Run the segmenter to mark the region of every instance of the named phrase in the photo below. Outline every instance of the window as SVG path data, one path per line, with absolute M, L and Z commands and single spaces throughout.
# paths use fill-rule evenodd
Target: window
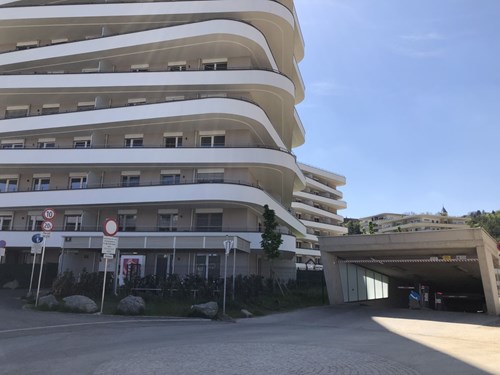
M 219 255 L 215 254 L 196 254 L 196 274 L 201 277 L 207 279 L 218 279 L 220 276 L 220 268 L 221 260 Z
M 302 242 L 298 241 L 296 241 L 296 248 L 302 248 Z
M 122 213 L 124 214 L 119 214 L 118 217 L 119 231 L 135 231 L 136 229 L 136 218 L 137 218 L 136 214 L 128 214 Z
M 13 220 L 12 215 L 0 215 L 0 230 L 4 231 L 11 230 L 12 228 L 12 224 Z
M 210 213 L 196 213 L 196 230 L 198 231 L 213 232 L 217 232 L 222 231 L 222 220 L 223 216 L 222 212 L 214 212 Z
M 302 256 L 297 256 L 296 259 L 296 263 L 302 263 Z
M 33 179 L 33 190 L 37 191 L 48 190 L 49 190 L 50 182 L 50 177 L 38 177 Z
M 165 137 L 164 140 L 165 141 L 164 143 L 166 148 L 173 148 L 182 147 L 182 136 L 175 136 L 173 137 Z
M 170 65 L 169 63 L 168 70 L 171 71 L 186 71 L 186 66 L 185 64 L 179 65 Z
M 32 231 L 36 231 L 41 230 L 41 225 L 44 220 L 42 216 L 40 215 L 31 215 L 28 217 L 27 230 Z
M 122 175 L 122 180 L 121 182 L 123 187 L 130 187 L 139 186 L 140 184 L 140 175 Z
M 129 147 L 131 148 L 138 147 L 142 147 L 143 145 L 143 135 L 141 134 L 137 134 L 135 135 L 126 135 L 125 138 L 125 147 Z
M 132 99 L 129 99 L 127 105 L 128 106 L 134 106 L 144 104 L 146 104 L 146 98 L 136 98 Z
M 7 177 L 0 177 L 0 192 L 13 192 L 17 191 L 18 185 L 18 177 L 10 177 L 5 176 Z
M 145 72 L 149 71 L 149 64 L 137 64 L 135 65 L 131 65 L 131 66 L 130 70 L 133 72 Z
M 320 221 L 319 217 L 314 217 L 314 222 L 315 222 L 319 223 Z
M 67 231 L 80 231 L 82 228 L 82 215 L 80 214 L 69 214 L 64 216 L 64 230 Z
M 314 249 L 316 250 L 320 250 L 320 245 L 318 244 L 314 244 Z
M 196 172 L 196 182 L 201 183 L 217 183 L 224 182 L 224 170 L 222 169 L 198 169 Z
M 225 135 L 209 135 L 205 136 L 200 136 L 200 141 L 201 147 L 224 147 L 225 143 Z
M 161 232 L 173 232 L 177 231 L 178 214 L 176 213 L 160 213 L 158 217 L 158 230 Z
M 71 176 L 69 182 L 69 188 L 72 189 L 82 189 L 87 187 L 87 176 Z
M 92 110 L 95 108 L 95 101 L 91 101 L 93 102 L 79 102 L 77 106 L 77 111 L 81 111 Z
M 28 114 L 29 110 L 29 106 L 12 106 L 7 108 L 5 112 L 5 118 L 7 119 L 11 118 L 26 117 Z
M 20 149 L 24 148 L 24 140 L 5 140 L 1 142 L 1 148 L 4 149 Z
M 47 105 L 43 105 L 41 114 L 42 113 L 43 115 L 54 114 L 59 113 L 60 109 L 60 105 L 58 104 L 45 104 Z
M 39 41 L 35 41 L 30 41 L 18 42 L 16 45 L 16 50 L 24 50 L 38 47 L 39 45 Z
M 85 139 L 79 140 L 75 139 L 73 143 L 73 147 L 77 149 L 86 148 L 90 148 L 91 144 L 91 140 L 89 139 Z
M 206 71 L 225 70 L 227 70 L 228 64 L 227 66 L 227 61 L 223 62 L 214 62 L 204 63 L 203 65 L 203 69 Z
M 55 138 L 47 138 L 45 139 L 39 139 L 37 144 L 37 148 L 41 149 L 50 148 L 54 148 L 56 147 Z
M 164 185 L 170 185 L 179 184 L 180 182 L 180 174 L 162 174 L 161 177 L 161 184 Z

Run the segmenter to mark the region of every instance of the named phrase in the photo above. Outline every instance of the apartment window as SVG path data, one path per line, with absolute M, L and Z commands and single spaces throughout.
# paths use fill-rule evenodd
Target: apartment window
M 41 224 L 42 224 L 44 220 L 42 216 L 40 215 L 31 215 L 28 217 L 27 230 L 30 231 L 36 231 L 41 230 Z
M 161 232 L 173 232 L 177 231 L 178 215 L 177 213 L 159 213 L 158 218 L 158 230 Z
M 222 222 L 223 216 L 222 212 L 196 212 L 196 230 L 206 232 L 218 232 L 222 231 Z
M 200 137 L 200 143 L 201 147 L 224 147 L 225 143 L 225 135 L 204 135 Z
M 13 192 L 17 191 L 18 187 L 18 177 L 11 176 L 7 176 L 1 177 L 0 175 L 0 192 Z
M 302 220 L 302 214 L 300 213 L 296 213 L 296 218 L 300 220 L 301 218 Z
M 69 188 L 72 189 L 82 189 L 87 187 L 87 176 L 71 176 L 69 180 Z
M 12 229 L 12 225 L 13 219 L 12 215 L 0 215 L 0 230 L 5 231 L 7 231 Z
M 218 279 L 220 276 L 220 271 L 221 259 L 220 255 L 214 254 L 196 254 L 196 274 L 201 277 L 207 279 Z
M 198 169 L 196 172 L 196 181 L 199 183 L 217 183 L 224 182 L 224 169 Z
M 319 236 L 321 235 L 321 232 L 318 230 L 314 230 L 314 235 Z
M 140 175 L 122 175 L 121 184 L 124 187 L 132 187 L 139 186 L 140 184 Z
M 296 263 L 302 263 L 302 257 L 301 256 L 297 256 L 296 259 Z
M 167 136 L 165 137 L 164 138 L 164 144 L 166 148 L 173 148 L 182 147 L 182 143 L 183 137 L 181 136 Z
M 318 244 L 314 244 L 314 249 L 316 250 L 320 250 L 320 245 Z
M 60 105 L 58 104 L 44 104 L 42 108 L 42 112 L 40 112 L 44 115 L 52 114 L 56 114 L 59 113 L 60 109 Z
M 33 190 L 37 191 L 48 190 L 49 190 L 50 182 L 50 177 L 35 177 L 37 178 L 33 178 Z
M 296 241 L 296 248 L 302 248 L 302 242 L 298 241 Z
M 137 215 L 132 213 L 122 213 L 118 215 L 119 232 L 120 231 L 135 231 L 136 229 L 136 225 Z
M 4 149 L 20 149 L 24 148 L 24 140 L 20 139 L 22 140 L 5 140 L 1 141 L 1 148 Z
M 89 139 L 83 139 L 79 140 L 75 139 L 73 142 L 73 148 L 79 149 L 86 148 L 90 148 L 91 144 L 91 140 Z
M 91 101 L 93 102 L 79 102 L 77 105 L 77 111 L 82 111 L 93 110 L 95 107 L 95 101 Z
M 180 174 L 178 173 L 167 173 L 163 174 L 162 172 L 161 177 L 161 181 L 160 181 L 162 185 L 169 185 L 180 184 Z
M 134 106 L 139 105 L 146 104 L 146 98 L 135 98 L 133 99 L 129 99 L 127 105 L 128 106 Z
M 24 117 L 28 116 L 29 108 L 29 106 L 12 106 L 7 108 L 5 112 L 5 117 L 6 119 Z
M 64 231 L 80 231 L 82 228 L 82 214 L 66 214 L 64 217 Z
M 18 42 L 16 45 L 16 50 L 24 50 L 38 47 L 39 45 L 39 41 L 26 41 L 22 42 Z
M 314 217 L 314 222 L 315 222 L 319 223 L 320 221 L 319 217 Z
M 37 143 L 37 148 L 42 149 L 50 148 L 54 148 L 56 147 L 55 138 L 46 138 L 44 139 L 39 139 Z
M 131 147 L 129 148 L 139 147 L 143 147 L 143 135 L 141 134 L 136 134 L 134 135 L 125 135 L 125 147 Z
M 131 65 L 131 66 L 130 70 L 133 72 L 145 72 L 149 71 L 149 64 L 137 64 L 135 65 Z
M 168 71 L 186 71 L 186 63 L 184 62 L 179 62 L 177 63 L 169 63 L 168 66 Z
M 227 61 L 209 61 L 207 60 L 203 62 L 203 70 L 208 71 L 223 70 L 227 70 L 228 66 Z

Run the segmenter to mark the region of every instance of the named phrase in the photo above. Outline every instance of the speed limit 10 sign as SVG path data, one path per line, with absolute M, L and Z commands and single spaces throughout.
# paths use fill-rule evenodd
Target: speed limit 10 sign
M 46 208 L 42 213 L 42 217 L 46 220 L 50 221 L 54 219 L 56 215 L 55 210 L 51 208 Z

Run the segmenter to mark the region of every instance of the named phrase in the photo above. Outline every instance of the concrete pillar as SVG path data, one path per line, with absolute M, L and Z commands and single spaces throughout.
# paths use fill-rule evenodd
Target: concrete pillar
M 484 246 L 477 246 L 476 250 L 478 258 L 481 275 L 482 282 L 488 313 L 490 315 L 500 315 L 500 299 L 498 294 L 498 290 L 496 282 L 495 272 L 492 255 L 490 253 Z
M 328 293 L 329 299 L 331 305 L 342 304 L 344 303 L 344 299 L 339 266 L 338 262 L 338 258 L 334 255 L 330 253 L 321 251 L 321 258 L 323 263 L 324 271 L 324 275 Z

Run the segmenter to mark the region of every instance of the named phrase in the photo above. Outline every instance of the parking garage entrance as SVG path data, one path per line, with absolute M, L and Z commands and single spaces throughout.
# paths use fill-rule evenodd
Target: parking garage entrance
M 442 310 L 465 311 L 486 311 L 490 314 L 500 315 L 500 263 L 495 241 L 481 229 L 465 229 L 444 231 L 331 237 L 321 239 L 322 259 L 325 269 L 325 277 L 331 304 L 379 299 L 391 306 L 408 307 L 412 292 L 418 296 L 420 306 Z M 386 287 L 388 294 L 384 293 Z

